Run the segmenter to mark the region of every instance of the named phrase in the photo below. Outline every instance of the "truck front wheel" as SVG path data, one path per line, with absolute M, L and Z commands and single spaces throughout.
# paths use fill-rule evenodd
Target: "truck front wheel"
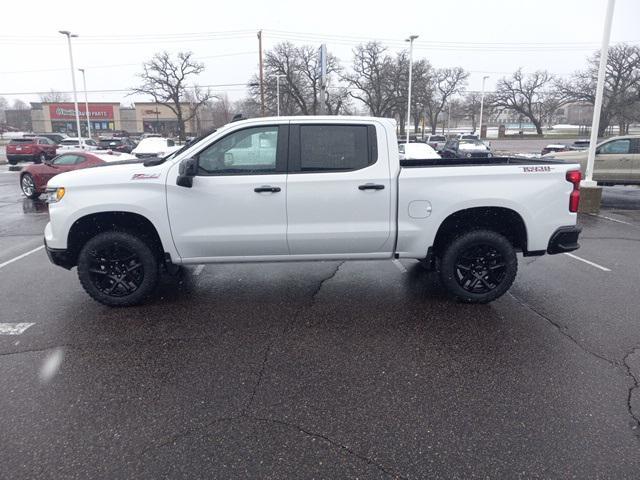
M 151 248 L 135 234 L 119 231 L 107 231 L 99 234 L 89 240 L 81 250 L 78 259 L 78 274 L 80 282 L 85 290 L 92 298 L 101 303 L 110 306 L 128 306 L 139 304 L 154 290 L 157 283 L 159 274 L 158 261 Z
M 443 284 L 451 294 L 463 302 L 472 303 L 488 303 L 502 296 L 510 287 L 515 279 L 517 272 L 517 258 L 514 248 L 507 238 L 496 232 L 489 230 L 475 230 L 462 235 L 454 239 L 445 249 L 440 261 L 440 277 Z

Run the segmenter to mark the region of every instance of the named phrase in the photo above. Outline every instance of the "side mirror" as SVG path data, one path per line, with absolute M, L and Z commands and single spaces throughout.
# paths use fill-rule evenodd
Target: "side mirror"
M 179 172 L 176 183 L 179 186 L 190 188 L 193 186 L 193 178 L 197 175 L 198 169 L 198 162 L 196 158 L 188 158 L 183 160 L 182 160 L 179 166 Z

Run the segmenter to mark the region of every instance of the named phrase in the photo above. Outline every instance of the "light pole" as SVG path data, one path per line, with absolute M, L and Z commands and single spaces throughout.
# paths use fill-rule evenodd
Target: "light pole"
M 608 0 L 603 34 L 601 46 L 596 92 L 593 114 L 589 147 L 585 175 L 582 186 L 587 187 L 597 187 L 597 183 L 593 181 L 593 170 L 600 119 L 607 62 L 608 58 L 608 48 L 610 37 L 613 13 L 615 4 L 615 0 Z
M 80 68 L 82 69 L 78 69 L 82 74 L 83 79 L 83 83 L 85 98 L 85 113 L 87 124 L 87 137 L 91 139 L 91 133 L 90 118 L 88 102 L 87 89 L 86 84 L 85 69 Z
M 409 129 L 411 122 L 411 106 L 412 72 L 412 65 L 413 45 L 413 41 L 418 38 L 418 35 L 410 35 L 410 37 L 404 40 L 410 43 L 409 52 L 409 67 L 408 90 L 408 99 L 407 118 L 406 127 L 407 131 L 406 138 L 406 143 L 409 144 Z
M 276 78 L 276 88 L 277 108 L 277 116 L 280 116 L 280 78 L 282 77 L 286 77 L 286 75 L 282 74 L 271 75 Z
M 75 78 L 75 74 L 72 51 L 71 38 L 75 38 L 79 35 L 73 34 L 68 31 L 58 31 L 67 37 L 69 54 L 71 75 L 72 79 L 73 92 L 74 96 L 74 106 L 75 110 L 77 133 L 80 144 L 81 134 L 79 111 L 77 97 L 76 83 Z
M 488 74 L 487 76 L 483 76 L 482 82 L 481 99 L 480 107 L 479 124 L 479 134 L 478 138 L 481 139 L 482 133 L 483 108 L 484 97 L 485 89 L 485 80 L 489 78 Z

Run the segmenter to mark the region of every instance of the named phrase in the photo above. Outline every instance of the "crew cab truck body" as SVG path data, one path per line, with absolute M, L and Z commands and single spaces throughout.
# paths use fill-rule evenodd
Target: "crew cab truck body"
M 577 165 L 556 162 L 508 159 L 450 159 L 412 160 L 405 168 L 399 159 L 395 120 L 366 117 L 277 117 L 234 122 L 164 159 L 149 159 L 142 163 L 100 167 L 60 174 L 49 181 L 50 221 L 45 230 L 45 242 L 50 260 L 68 269 L 76 265 L 82 286 L 95 299 L 107 305 L 122 306 L 141 302 L 155 287 L 161 268 L 175 265 L 226 262 L 292 261 L 408 258 L 422 260 L 427 267 L 437 269 L 445 286 L 455 297 L 468 302 L 489 302 L 506 292 L 515 278 L 517 267 L 516 250 L 530 256 L 578 249 L 576 218 L 580 174 Z

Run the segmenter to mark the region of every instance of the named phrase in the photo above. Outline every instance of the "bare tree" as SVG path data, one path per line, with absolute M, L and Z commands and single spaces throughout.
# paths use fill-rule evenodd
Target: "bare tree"
M 498 81 L 495 92 L 492 96 L 492 107 L 511 110 L 530 120 L 536 128 L 536 132 L 541 135 L 543 132 L 542 128 L 544 121 L 555 113 L 557 109 L 568 101 L 566 94 L 556 87 L 557 81 L 555 77 L 547 71 L 537 71 L 528 75 L 524 75 L 522 69 L 518 69 L 511 77 L 504 77 Z
M 13 110 L 27 110 L 31 107 L 25 102 L 19 99 L 15 99 L 13 102 L 12 107 Z
M 366 105 L 373 116 L 382 116 L 389 115 L 397 100 L 392 94 L 393 90 L 392 80 L 394 67 L 394 60 L 386 53 L 387 49 L 378 42 L 370 42 L 366 44 L 358 45 L 353 51 L 354 57 L 352 65 L 352 72 L 342 76 L 350 88 L 349 94 Z
M 51 89 L 48 93 L 40 95 L 40 101 L 44 103 L 56 103 L 69 102 L 70 98 L 68 94 Z
M 9 109 L 9 104 L 5 97 L 0 96 L 0 123 L 2 123 L 6 122 L 5 110 Z
M 613 122 L 617 121 L 620 129 L 620 135 L 626 133 L 630 122 L 640 121 L 640 46 L 621 43 L 611 47 L 608 54 L 603 101 L 600 117 L 600 126 L 598 135 L 602 135 Z M 597 51 L 588 60 L 588 66 L 586 70 L 576 72 L 568 82 L 558 81 L 558 88 L 572 101 L 594 104 L 600 55 Z
M 321 82 L 318 49 L 310 45 L 296 46 L 289 42 L 284 42 L 277 45 L 265 54 L 264 66 L 265 72 L 265 101 L 268 113 L 273 114 L 277 113 L 277 81 L 276 76 L 280 75 L 280 109 L 282 114 L 289 115 L 314 115 L 319 113 L 321 104 Z M 326 113 L 333 114 L 344 113 L 348 106 L 347 90 L 335 84 L 340 76 L 342 69 L 337 58 L 329 52 L 327 56 L 327 75 L 330 81 L 330 86 L 325 103 Z M 257 101 L 260 94 L 258 79 L 255 75 L 249 83 L 250 94 Z
M 437 129 L 437 121 L 440 114 L 444 109 L 451 97 L 462 92 L 466 84 L 469 74 L 461 67 L 453 68 L 442 68 L 434 70 L 429 77 L 429 94 L 425 106 L 425 111 L 431 127 L 432 134 L 435 134 Z
M 185 137 L 185 124 L 195 116 L 199 108 L 213 97 L 209 90 L 202 90 L 196 85 L 191 86 L 187 83 L 191 77 L 196 76 L 203 72 L 205 68 L 203 64 L 192 59 L 192 52 L 179 52 L 175 61 L 167 51 L 155 54 L 151 60 L 143 64 L 144 72 L 138 76 L 142 79 L 142 85 L 133 89 L 134 93 L 150 95 L 156 103 L 167 106 L 177 117 L 179 137 L 183 141 Z M 184 108 L 188 102 L 188 108 Z M 186 94 L 190 90 L 190 95 Z

